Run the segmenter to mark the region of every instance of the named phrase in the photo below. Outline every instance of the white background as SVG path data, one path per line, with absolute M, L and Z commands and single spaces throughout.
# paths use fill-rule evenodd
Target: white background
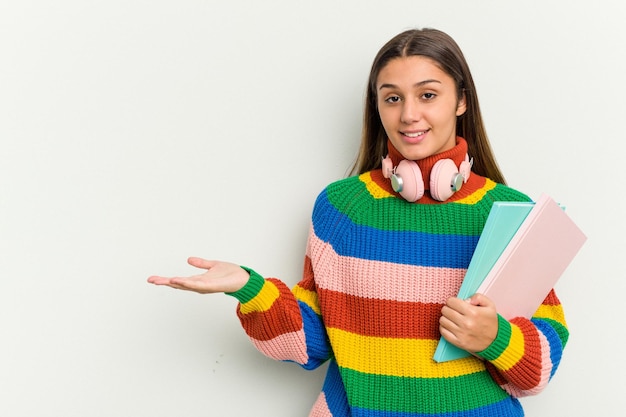
M 509 184 L 536 198 L 544 191 L 567 206 L 568 212 L 590 238 L 557 286 L 572 333 L 560 370 L 544 393 L 524 401 L 528 416 L 621 416 L 626 368 L 623 302 L 625 290 L 624 156 L 626 5 L 623 1 L 341 1 L 59 0 L 2 0 L 0 7 L 0 347 L 0 416 L 118 417 L 157 416 L 305 416 L 318 393 L 325 369 L 312 372 L 264 358 L 249 344 L 235 316 L 235 299 L 222 295 L 205 296 L 147 285 L 148 275 L 190 275 L 194 270 L 185 263 L 190 254 L 250 265 L 264 275 L 280 277 L 291 286 L 299 281 L 310 212 L 316 196 L 327 183 L 344 177 L 358 148 L 365 85 L 372 59 L 382 44 L 405 28 L 434 27 L 452 34 L 464 51 L 474 75 L 490 138 Z

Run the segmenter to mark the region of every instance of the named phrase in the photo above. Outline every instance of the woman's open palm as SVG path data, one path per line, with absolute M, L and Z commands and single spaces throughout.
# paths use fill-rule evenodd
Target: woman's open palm
M 190 257 L 187 262 L 192 266 L 207 270 L 203 273 L 186 277 L 172 277 L 152 276 L 148 278 L 148 282 L 157 285 L 163 285 L 178 289 L 192 291 L 202 294 L 224 292 L 235 292 L 241 289 L 247 282 L 249 278 L 248 272 L 243 269 L 238 265 L 232 263 L 217 261 L 213 261 L 195 257 Z

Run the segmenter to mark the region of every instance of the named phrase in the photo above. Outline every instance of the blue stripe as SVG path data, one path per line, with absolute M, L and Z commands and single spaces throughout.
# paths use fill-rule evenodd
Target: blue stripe
M 330 361 L 327 373 L 322 390 L 325 395 L 327 405 L 332 416 L 339 417 L 347 417 L 351 416 L 344 386 L 336 361 Z
M 329 243 L 338 255 L 376 261 L 432 267 L 457 268 L 467 268 L 474 250 L 480 236 L 469 236 L 449 234 L 435 234 L 416 231 L 396 231 L 382 230 L 371 226 L 359 225 L 352 222 L 350 218 L 336 209 L 328 200 L 323 193 L 318 200 L 313 216 L 313 226 L 316 236 L 323 241 Z
M 352 408 L 352 417 L 478 417 L 493 416 L 524 417 L 524 412 L 520 403 L 516 398 L 508 397 L 501 401 L 490 405 L 471 410 L 439 413 L 432 414 L 405 412 L 398 412 L 378 410 L 372 410 L 360 408 Z
M 320 316 L 310 307 L 302 301 L 298 301 L 301 313 L 306 343 L 308 360 L 307 363 L 300 365 L 305 369 L 310 370 L 315 369 L 328 360 L 331 355 L 330 348 L 326 331 Z
M 556 330 L 552 327 L 548 321 L 534 318 L 531 321 L 543 335 L 547 338 L 550 349 L 550 359 L 552 363 L 552 367 L 550 376 L 550 380 L 552 378 L 558 368 L 563 352 L 563 348 L 561 340 Z

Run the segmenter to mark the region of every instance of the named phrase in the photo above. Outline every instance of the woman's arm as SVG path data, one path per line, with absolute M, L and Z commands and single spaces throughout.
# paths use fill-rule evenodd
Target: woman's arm
M 569 334 L 560 301 L 552 290 L 531 319 L 515 318 L 509 321 L 498 315 L 491 300 L 479 293 L 468 300 L 450 299 L 443 308 L 440 323 L 441 334 L 451 343 L 471 352 L 487 361 L 487 367 L 493 378 L 511 395 L 519 397 L 537 394 L 545 388 L 558 367 Z
M 321 318 L 316 296 L 313 273 L 308 256 L 305 261 L 305 270 L 303 279 L 291 292 L 281 280 L 273 278 L 265 279 L 251 269 L 227 262 L 213 261 L 193 257 L 188 260 L 190 265 L 207 270 L 203 273 L 186 277 L 173 277 L 151 276 L 148 280 L 151 284 L 168 286 L 173 288 L 197 292 L 202 294 L 224 292 L 238 299 L 237 313 L 244 329 L 257 349 L 267 356 L 277 360 L 296 362 L 307 369 L 314 369 L 329 359 L 331 350 Z
M 561 304 L 555 293 L 551 291 L 531 319 L 517 318 L 508 321 L 500 317 L 498 335 L 492 344 L 486 350 L 476 353 L 488 361 L 488 369 L 496 381 L 510 394 L 517 397 L 535 395 L 544 389 L 558 368 L 569 334 Z
M 326 332 L 320 314 L 311 266 L 308 256 L 305 260 L 304 278 L 291 290 L 280 280 L 273 278 L 265 279 L 250 269 L 250 280 L 246 286 L 232 295 L 240 301 L 237 312 L 244 329 L 257 349 L 270 358 L 279 360 L 296 362 L 306 369 L 315 369 L 332 356 Z

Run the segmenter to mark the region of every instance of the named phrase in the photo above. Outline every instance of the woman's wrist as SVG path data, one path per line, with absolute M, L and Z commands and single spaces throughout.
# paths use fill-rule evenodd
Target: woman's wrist
M 247 278 L 245 283 L 238 290 L 230 292 L 225 293 L 234 297 L 241 303 L 246 303 L 257 295 L 260 291 L 265 281 L 263 277 L 250 268 L 244 266 L 240 266 L 243 271 L 247 274 Z

